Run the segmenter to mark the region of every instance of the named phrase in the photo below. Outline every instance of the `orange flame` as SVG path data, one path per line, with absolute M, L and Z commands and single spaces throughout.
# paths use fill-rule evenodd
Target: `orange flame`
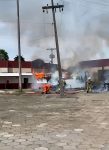
M 50 92 L 51 86 L 50 84 L 44 84 L 42 88 L 43 89 L 43 93 L 44 93 L 46 94 Z
M 46 78 L 45 77 L 45 73 L 41 72 L 42 73 L 34 73 L 33 71 L 33 74 L 37 80 L 42 79 Z

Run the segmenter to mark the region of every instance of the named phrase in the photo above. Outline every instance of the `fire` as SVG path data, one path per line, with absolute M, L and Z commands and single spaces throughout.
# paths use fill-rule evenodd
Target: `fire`
M 41 72 L 42 73 L 34 73 L 35 78 L 38 80 L 40 79 L 44 79 L 45 77 L 45 73 Z
M 49 84 L 44 84 L 42 87 L 43 93 L 45 94 L 49 93 L 51 89 L 51 85 Z
M 49 93 L 50 93 L 51 87 L 51 85 L 47 83 L 47 78 L 50 76 L 48 76 L 44 73 L 43 72 L 37 73 L 33 72 L 33 74 L 36 80 L 37 80 L 37 84 L 38 84 L 42 85 L 39 87 L 42 89 L 42 93 L 46 94 Z M 46 79 L 46 83 L 45 81 Z M 43 83 L 43 81 L 44 81 L 44 82 Z

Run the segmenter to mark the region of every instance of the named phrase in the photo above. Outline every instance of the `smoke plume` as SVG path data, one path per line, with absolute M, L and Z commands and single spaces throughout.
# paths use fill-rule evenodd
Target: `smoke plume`
M 60 52 L 62 61 L 63 67 L 68 67 L 74 65 L 80 61 L 89 59 L 102 58 L 106 58 L 105 54 L 103 50 L 106 46 L 109 47 L 109 13 L 108 8 L 109 10 L 109 4 L 108 0 L 91 0 L 93 1 L 87 0 L 80 0 L 76 1 L 68 0 L 54 0 L 55 3 L 59 2 L 59 4 L 64 4 L 64 12 L 59 13 L 58 9 L 56 15 L 57 20 L 57 24 L 59 39 Z M 40 58 L 46 60 L 50 59 L 48 58 L 49 52 L 45 49 L 55 47 L 53 27 L 52 14 L 50 10 L 48 14 L 42 12 L 42 7 L 48 3 L 50 6 L 50 0 L 45 1 L 35 0 L 20 0 L 20 9 L 21 31 L 21 41 L 22 47 L 29 46 L 30 51 L 25 50 L 27 49 L 22 49 L 23 53 L 29 55 L 31 59 Z M 11 34 L 14 38 L 17 34 L 16 27 L 16 22 L 17 18 L 16 13 L 16 0 L 2 0 L 0 3 L 0 28 L 1 36 L 7 36 L 6 28 L 8 27 Z

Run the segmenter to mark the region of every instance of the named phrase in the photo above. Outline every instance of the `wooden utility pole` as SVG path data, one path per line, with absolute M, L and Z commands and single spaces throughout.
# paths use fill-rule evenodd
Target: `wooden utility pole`
M 20 34 L 20 19 L 19 6 L 19 0 L 15 1 L 17 2 L 17 24 L 18 38 L 18 56 L 19 60 L 18 58 L 19 70 L 19 91 L 22 92 L 22 77 L 21 73 L 22 75 L 21 68 L 21 47 Z
M 54 26 L 55 38 L 56 47 L 57 55 L 58 68 L 59 76 L 60 90 L 60 95 L 63 96 L 64 94 L 63 86 L 62 75 L 62 71 L 60 57 L 59 47 L 58 38 L 57 29 L 56 20 L 55 13 L 58 8 L 60 12 L 64 10 L 63 9 L 64 5 L 59 5 L 57 2 L 57 6 L 56 4 L 55 6 L 53 0 L 51 0 L 51 5 L 50 7 L 47 3 L 47 6 L 43 6 L 42 8 L 44 13 L 46 9 L 47 14 L 48 13 L 48 9 L 52 9 L 53 21 Z

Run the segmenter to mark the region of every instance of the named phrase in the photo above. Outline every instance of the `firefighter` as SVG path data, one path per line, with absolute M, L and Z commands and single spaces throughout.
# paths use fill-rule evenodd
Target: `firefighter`
M 89 77 L 87 81 L 86 86 L 87 93 L 92 92 L 93 83 L 90 77 Z
M 63 90 L 65 90 L 66 85 L 66 81 L 64 80 L 62 80 L 63 86 Z
M 62 82 L 63 92 L 65 90 L 66 84 L 66 82 L 63 78 Z M 60 89 L 60 82 L 58 81 L 57 90 L 59 93 Z

